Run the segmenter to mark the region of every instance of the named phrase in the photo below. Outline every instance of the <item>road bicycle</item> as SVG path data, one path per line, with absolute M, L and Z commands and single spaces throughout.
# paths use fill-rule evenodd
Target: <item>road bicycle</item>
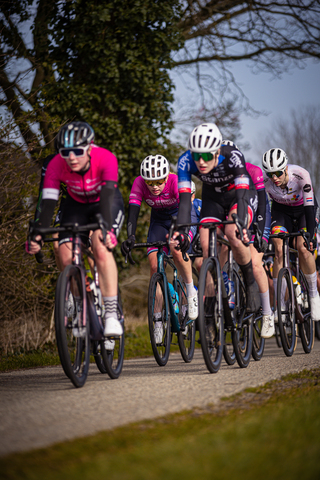
M 282 348 L 287 356 L 292 356 L 295 350 L 297 343 L 297 329 L 305 353 L 310 353 L 314 344 L 314 323 L 311 319 L 310 307 L 309 288 L 305 276 L 299 266 L 299 259 L 298 250 L 289 247 L 290 238 L 302 236 L 309 250 L 309 234 L 302 230 L 298 232 L 292 233 L 282 232 L 270 235 L 270 238 L 280 238 L 283 242 L 283 266 L 279 272 L 277 286 L 277 297 L 278 301 L 276 306 L 278 318 L 277 327 L 279 330 Z M 294 256 L 295 260 L 290 263 L 290 254 Z
M 195 347 L 195 321 L 188 318 L 188 305 L 186 287 L 181 277 L 178 277 L 177 268 L 172 260 L 172 257 L 164 252 L 164 247 L 169 245 L 174 228 L 174 219 L 170 230 L 168 242 L 163 241 L 140 243 L 135 243 L 133 248 L 157 247 L 157 272 L 153 274 L 150 280 L 148 294 L 148 322 L 150 338 L 152 349 L 155 359 L 159 366 L 165 366 L 169 358 L 171 344 L 175 345 L 177 340 L 182 358 L 186 363 L 190 363 L 193 359 Z M 170 267 L 173 279 L 170 285 L 166 268 Z M 127 256 L 131 264 L 135 264 L 130 251 Z M 157 338 L 157 332 L 159 328 L 161 331 L 161 339 Z M 171 294 L 174 292 L 178 295 L 176 296 Z M 160 325 L 155 323 L 161 321 Z
M 101 373 L 106 373 L 113 379 L 118 378 L 122 370 L 124 355 L 124 317 L 121 302 L 120 292 L 118 292 L 118 318 L 123 328 L 123 334 L 118 337 L 104 337 L 104 307 L 99 286 L 99 278 L 92 251 L 81 243 L 80 233 L 101 229 L 104 242 L 106 237 L 105 224 L 100 213 L 96 217 L 97 222 L 83 226 L 77 224 L 69 224 L 61 227 L 45 228 L 37 227 L 36 233 L 43 236 L 63 232 L 68 232 L 72 238 L 72 264 L 67 266 L 59 276 L 56 287 L 55 298 L 55 328 L 58 351 L 63 370 L 75 387 L 81 387 L 85 384 L 88 374 L 91 350 L 97 366 Z M 29 232 L 29 240 L 33 238 L 34 224 L 31 224 Z M 59 241 L 57 238 L 45 238 L 45 242 Z
M 218 258 L 218 244 L 226 241 L 217 235 L 218 223 L 210 223 L 201 224 L 203 228 L 209 228 L 209 257 L 205 259 L 202 265 L 199 278 L 199 313 L 198 322 L 202 352 L 207 367 L 210 373 L 216 373 L 220 367 L 223 353 L 228 364 L 234 364 L 233 354 L 225 346 L 225 339 L 231 336 L 234 355 L 240 367 L 245 368 L 249 365 L 252 349 L 253 332 L 252 323 L 252 314 L 246 314 L 246 291 L 241 272 L 234 263 L 231 249 L 229 248 L 227 273 L 229 278 L 234 284 L 235 305 L 233 309 L 229 308 L 228 298 Z M 226 225 L 235 223 L 237 227 L 242 241 L 243 241 L 243 232 L 237 214 L 232 214 L 233 221 L 228 220 L 219 223 Z

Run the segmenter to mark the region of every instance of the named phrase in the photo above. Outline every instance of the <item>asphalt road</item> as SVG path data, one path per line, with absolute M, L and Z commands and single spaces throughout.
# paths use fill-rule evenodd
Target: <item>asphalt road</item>
M 106 375 L 102 375 L 94 364 L 91 365 L 87 382 L 83 388 L 75 389 L 60 367 L 50 367 L 17 371 L 0 374 L 0 455 L 48 446 L 55 443 L 89 435 L 135 421 L 153 418 L 195 407 L 204 407 L 209 404 L 217 403 L 221 397 L 229 396 L 246 388 L 260 385 L 289 373 L 320 366 L 320 342 L 316 339 L 313 351 L 308 355 L 304 354 L 300 342 L 294 355 L 288 359 L 276 345 L 275 338 L 266 341 L 266 348 L 264 356 L 260 362 L 251 361 L 247 369 L 240 369 L 237 365 L 229 366 L 223 361 L 220 371 L 216 374 L 209 374 L 203 360 L 201 351 L 197 351 L 192 364 L 185 364 L 179 354 L 171 354 L 168 364 L 164 367 L 159 367 L 153 358 L 141 359 L 125 361 L 123 371 L 119 379 L 113 381 Z

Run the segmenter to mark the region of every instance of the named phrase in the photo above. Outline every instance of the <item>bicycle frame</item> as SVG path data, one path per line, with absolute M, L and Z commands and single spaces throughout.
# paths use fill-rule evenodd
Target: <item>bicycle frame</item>
M 186 297 L 186 292 L 177 276 L 177 268 L 171 260 L 169 256 L 163 251 L 163 247 L 162 245 L 158 247 L 157 258 L 158 265 L 157 272 L 161 274 L 164 282 L 165 299 L 166 309 L 166 321 L 168 321 L 168 312 L 170 308 L 170 314 L 171 320 L 172 332 L 176 333 L 180 331 L 180 325 L 179 320 L 174 308 L 169 290 L 168 282 L 167 277 L 165 270 L 165 264 L 169 264 L 173 270 L 173 287 L 176 292 L 179 284 Z M 193 322 L 194 321 L 189 319 L 186 323 L 185 326 Z

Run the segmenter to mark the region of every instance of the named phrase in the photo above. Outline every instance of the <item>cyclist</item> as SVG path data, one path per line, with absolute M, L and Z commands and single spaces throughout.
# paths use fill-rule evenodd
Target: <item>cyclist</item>
M 129 207 L 127 225 L 127 232 L 128 238 L 122 244 L 121 248 L 123 255 L 128 254 L 134 246 L 137 223 L 141 204 L 143 200 L 151 207 L 151 213 L 150 224 L 148 233 L 147 242 L 165 241 L 170 228 L 172 216 L 177 214 L 179 201 L 178 186 L 178 178 L 176 174 L 170 173 L 169 162 L 163 155 L 149 155 L 142 162 L 140 168 L 140 175 L 134 180 L 129 199 Z M 197 294 L 193 283 L 191 262 L 184 262 L 181 251 L 177 250 L 178 246 L 178 242 L 173 242 L 170 246 L 171 253 L 179 271 L 186 285 L 188 300 L 188 312 L 190 320 L 196 319 L 198 315 Z M 157 247 L 149 247 L 147 251 L 150 268 L 150 277 L 157 272 Z M 155 332 L 156 340 L 162 338 L 162 321 L 155 322 Z M 189 246 L 190 242 L 186 239 L 187 235 L 182 235 L 181 242 Z M 169 252 L 164 246 L 164 251 Z
M 253 221 L 257 223 L 261 236 L 261 243 L 255 234 L 252 235 L 250 242 L 251 257 L 254 277 L 258 285 L 259 289 L 263 320 L 261 334 L 262 338 L 269 338 L 273 336 L 275 331 L 274 322 L 274 316 L 271 307 L 270 302 L 269 285 L 268 278 L 262 263 L 263 255 L 267 250 L 270 231 L 271 217 L 269 201 L 265 189 L 263 181 L 263 173 L 260 167 L 246 161 L 246 167 L 256 189 L 258 198 L 258 205 L 255 217 Z M 238 148 L 231 140 L 223 140 L 223 145 L 227 145 L 238 150 Z
M 203 182 L 201 218 L 200 223 L 200 239 L 204 258 L 208 257 L 208 244 L 209 234 L 208 229 L 201 228 L 201 224 L 208 222 L 220 222 L 227 217 L 232 219 L 231 214 L 236 212 L 242 224 L 245 242 L 249 242 L 247 230 L 253 219 L 257 206 L 257 194 L 251 178 L 248 173 L 243 155 L 240 151 L 227 145 L 222 145 L 222 137 L 217 125 L 210 123 L 198 125 L 192 132 L 189 139 L 189 149 L 178 159 L 178 176 L 180 200 L 178 218 L 178 224 L 186 223 L 190 217 L 191 174 L 195 175 Z M 253 270 L 250 249 L 246 247 L 238 237 L 237 227 L 233 224 L 225 225 L 225 233 L 230 243 L 235 260 L 241 268 L 246 286 L 247 296 L 247 312 L 256 312 L 260 307 L 260 303 L 255 295 Z M 223 229 L 221 225 L 220 235 Z
M 320 298 L 317 289 L 317 277 L 314 253 L 316 246 L 316 215 L 317 203 L 315 199 L 310 176 L 308 171 L 297 165 L 289 164 L 285 151 L 280 148 L 273 148 L 264 153 L 262 160 L 262 165 L 264 172 L 264 181 L 266 190 L 272 200 L 271 214 L 272 218 L 271 229 L 272 234 L 280 231 L 291 232 L 303 229 L 310 234 L 309 252 L 302 237 L 297 237 L 297 246 L 301 268 L 305 275 L 309 288 L 311 319 L 315 321 L 320 321 Z M 274 238 L 275 254 L 273 272 L 274 291 L 277 292 L 277 278 L 282 265 L 282 240 Z M 282 303 L 285 299 L 281 298 Z
M 84 225 L 94 220 L 95 213 L 101 213 L 108 226 L 105 246 L 102 242 L 101 231 L 94 231 L 91 238 L 93 252 L 99 275 L 100 286 L 105 306 L 105 336 L 118 336 L 123 334 L 122 326 L 117 317 L 118 272 L 112 251 L 118 242 L 113 227 L 112 206 L 118 179 L 118 163 L 116 157 L 109 151 L 93 144 L 95 134 L 91 126 L 85 122 L 76 121 L 65 125 L 60 130 L 57 137 L 57 145 L 59 152 L 50 162 L 45 173 L 42 195 L 41 210 L 37 224 L 41 227 L 49 227 L 59 195 L 61 182 L 65 184 L 67 193 L 61 219 L 61 225 L 70 223 Z M 61 233 L 59 237 L 59 255 L 60 265 L 63 270 L 71 262 L 72 246 L 68 233 Z M 40 251 L 41 235 L 37 235 L 34 241 L 30 243 L 29 253 L 34 254 Z M 86 241 L 88 235 L 82 235 L 83 240 Z

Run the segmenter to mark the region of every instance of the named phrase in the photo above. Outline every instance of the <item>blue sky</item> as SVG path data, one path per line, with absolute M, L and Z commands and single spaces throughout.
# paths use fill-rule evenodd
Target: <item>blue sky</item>
M 271 74 L 261 73 L 256 75 L 252 74 L 250 68 L 243 63 L 235 65 L 232 69 L 233 74 L 244 93 L 248 98 L 251 105 L 256 110 L 269 112 L 267 116 L 261 116 L 257 118 L 253 118 L 245 114 L 241 114 L 242 130 L 243 140 L 250 143 L 251 149 L 244 152 L 247 160 L 255 163 L 259 163 L 262 154 L 271 147 L 265 140 L 265 132 L 271 130 L 274 122 L 279 117 L 290 120 L 290 112 L 294 109 L 299 110 L 300 107 L 309 104 L 315 104 L 320 106 L 320 62 L 316 63 L 309 59 L 304 70 L 296 68 L 290 73 L 283 74 L 281 79 L 272 77 Z M 187 102 L 189 92 L 183 88 L 182 82 L 178 81 L 175 96 L 183 103 Z

